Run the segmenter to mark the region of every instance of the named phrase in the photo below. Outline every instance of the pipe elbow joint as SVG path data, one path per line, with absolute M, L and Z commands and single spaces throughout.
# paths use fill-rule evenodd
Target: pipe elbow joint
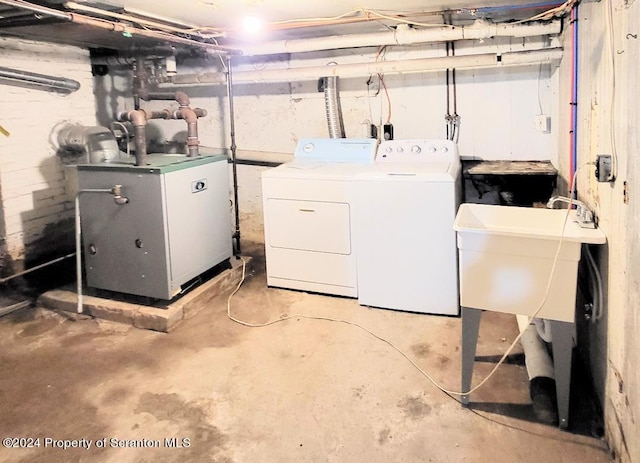
M 141 110 L 133 110 L 126 112 L 119 112 L 116 117 L 118 121 L 123 122 L 131 122 L 134 126 L 139 127 L 146 125 L 147 118 L 146 114 L 144 110 L 140 109 Z
M 186 93 L 179 91 L 175 93 L 175 99 L 179 104 L 181 108 L 184 107 L 188 107 L 190 103 L 190 101 L 189 97 Z
M 182 108 L 177 110 L 172 113 L 172 119 L 182 119 L 189 123 L 197 123 L 198 115 L 194 109 L 190 108 Z

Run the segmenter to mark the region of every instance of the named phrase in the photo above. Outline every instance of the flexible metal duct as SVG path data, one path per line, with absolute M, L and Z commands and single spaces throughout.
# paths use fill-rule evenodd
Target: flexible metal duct
M 330 139 L 331 138 L 345 138 L 345 131 L 339 97 L 338 82 L 338 76 L 331 76 L 329 77 L 324 77 L 324 92 L 326 113 Z
M 77 153 L 86 153 L 87 157 L 87 162 L 93 163 L 106 162 L 110 162 L 118 159 L 120 153 L 115 136 L 108 128 L 99 126 L 84 126 L 76 123 L 64 122 L 54 127 L 51 134 L 51 142 L 56 150 L 66 150 Z
M 4 79 L 22 83 L 33 84 L 70 92 L 77 91 L 80 87 L 80 83 L 74 80 L 65 78 L 51 76 L 13 69 L 2 67 L 0 67 L 0 79 Z

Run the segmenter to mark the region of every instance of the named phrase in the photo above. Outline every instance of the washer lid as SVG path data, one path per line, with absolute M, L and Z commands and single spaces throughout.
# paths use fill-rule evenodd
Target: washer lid
M 262 178 L 287 178 L 310 179 L 343 180 L 351 179 L 361 172 L 371 170 L 374 164 L 319 162 L 304 160 L 294 160 L 294 161 L 263 171 Z

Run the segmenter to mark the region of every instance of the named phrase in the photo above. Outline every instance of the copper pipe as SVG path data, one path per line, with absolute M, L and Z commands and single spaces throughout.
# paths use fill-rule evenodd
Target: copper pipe
M 187 123 L 187 137 L 188 157 L 194 157 L 199 155 L 199 143 L 197 121 L 198 117 L 202 117 L 207 114 L 204 109 L 184 107 L 178 110 L 177 110 L 172 113 L 172 118 L 177 119 L 184 119 Z
M 175 94 L 175 99 L 178 103 L 180 108 L 172 113 L 172 117 L 175 119 L 184 119 L 187 123 L 187 137 L 188 157 L 194 157 L 199 156 L 199 143 L 197 122 L 197 118 L 206 116 L 207 112 L 203 109 L 199 108 L 189 108 L 190 101 L 189 96 L 185 93 L 178 90 Z
M 0 4 L 8 5 L 62 19 L 78 24 L 103 29 L 122 34 L 135 35 L 165 42 L 175 43 L 204 49 L 221 54 L 242 54 L 239 50 L 228 48 L 213 44 L 181 37 L 168 33 L 137 28 L 121 23 L 112 22 L 74 13 L 70 13 L 20 0 L 0 0 Z
M 177 91 L 174 96 L 175 99 L 179 104 L 181 108 L 190 106 L 190 101 L 189 97 L 186 93 L 179 91 Z
M 146 165 L 147 148 L 146 145 L 146 127 L 147 121 L 146 112 L 143 110 L 131 110 L 133 111 L 119 113 L 116 118 L 120 121 L 130 121 L 134 126 L 135 157 L 135 166 L 141 166 Z

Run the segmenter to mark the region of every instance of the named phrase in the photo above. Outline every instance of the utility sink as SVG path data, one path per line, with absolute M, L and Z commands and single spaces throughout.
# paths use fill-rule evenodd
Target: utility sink
M 577 272 L 582 243 L 591 244 L 606 244 L 606 236 L 598 229 L 581 228 L 575 221 L 575 211 L 570 211 L 565 225 L 566 209 L 546 209 L 478 204 L 461 204 L 454 223 L 459 251 L 460 305 L 464 307 L 532 316 L 544 302 L 536 317 L 573 323 L 577 280 Z M 545 295 L 561 237 L 563 237 L 557 263 L 546 299 Z

